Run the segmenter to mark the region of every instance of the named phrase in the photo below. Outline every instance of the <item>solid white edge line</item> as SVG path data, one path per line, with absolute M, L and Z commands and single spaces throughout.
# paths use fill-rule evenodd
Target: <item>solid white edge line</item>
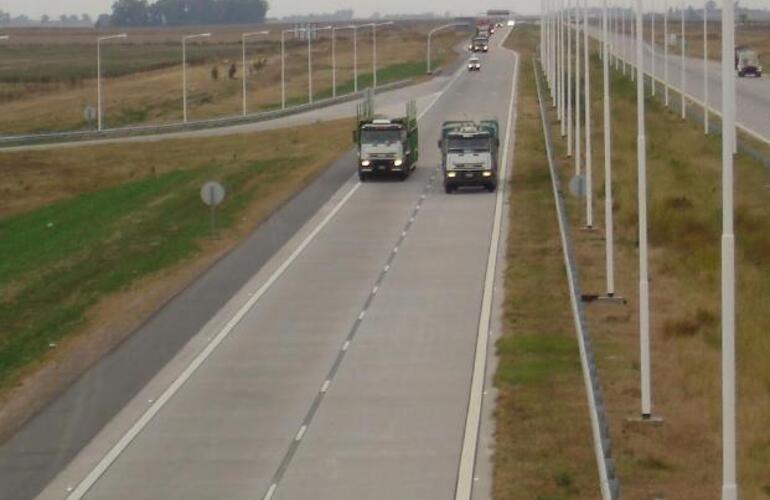
M 158 413 L 217 348 L 252 308 L 337 214 L 361 186 L 361 182 L 357 182 L 333 209 L 257 291 L 193 360 L 187 367 L 131 427 L 66 498 L 66 500 L 80 500 Z M 463 73 L 464 65 L 462 64 L 453 77 L 417 117 L 418 121 L 424 117 Z M 273 483 L 264 499 L 269 500 L 278 486 Z M 385 271 L 387 272 L 391 266 L 387 265 Z M 361 320 L 365 313 L 361 312 Z
M 67 497 L 67 500 L 77 500 L 81 499 L 130 444 L 136 438 L 155 416 L 179 390 L 227 337 L 251 309 L 338 213 L 360 187 L 361 183 L 356 183 L 314 230 L 310 233 L 294 251 L 247 302 L 238 311 L 213 339 L 193 360 L 187 367 L 121 438 Z
M 497 259 L 502 231 L 502 218 L 504 210 L 505 180 L 497 191 L 492 239 L 488 257 L 481 312 L 477 335 L 474 364 L 469 402 L 455 493 L 455 500 L 470 500 L 473 490 L 474 474 L 481 417 L 486 370 L 487 357 Z M 507 180 L 507 172 L 514 133 L 512 128 L 519 76 L 519 55 L 511 50 L 515 58 L 514 72 L 511 90 L 511 95 L 506 133 L 508 137 L 503 154 L 500 179 Z

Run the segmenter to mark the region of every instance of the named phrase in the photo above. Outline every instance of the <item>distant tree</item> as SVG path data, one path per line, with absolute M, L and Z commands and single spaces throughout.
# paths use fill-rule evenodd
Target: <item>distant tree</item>
M 111 16 L 107 14 L 101 14 L 97 19 L 96 24 L 95 22 L 95 27 L 100 29 L 108 27 L 111 25 Z
M 90 15 L 86 13 L 85 13 L 81 15 L 80 19 L 82 23 L 87 24 L 93 24 L 93 21 Z
M 40 21 L 43 24 L 48 24 L 50 21 L 50 17 L 46 14 L 45 14 L 41 16 Z
M 0 11 L 0 25 L 5 25 L 10 24 L 11 20 L 11 15 L 1 10 Z
M 150 14 L 150 9 L 147 0 L 117 0 L 112 6 L 111 24 L 118 26 L 144 26 L 149 24 Z

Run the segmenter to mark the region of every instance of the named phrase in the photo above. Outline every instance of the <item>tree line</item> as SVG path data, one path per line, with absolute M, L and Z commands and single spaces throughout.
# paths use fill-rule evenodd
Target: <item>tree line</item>
M 153 4 L 146 0 L 118 0 L 113 3 L 110 24 L 114 26 L 170 26 L 259 23 L 264 22 L 269 6 L 267 0 L 156 0 Z

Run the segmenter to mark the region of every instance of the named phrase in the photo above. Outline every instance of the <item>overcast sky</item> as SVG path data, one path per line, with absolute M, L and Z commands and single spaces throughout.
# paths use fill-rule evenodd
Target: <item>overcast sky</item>
M 312 12 L 325 12 L 354 7 L 357 16 L 368 16 L 377 11 L 384 13 L 411 13 L 429 11 L 443 13 L 449 10 L 453 15 L 468 14 L 470 4 L 472 10 L 481 11 L 502 6 L 526 14 L 536 13 L 541 2 L 537 0 L 449 0 L 386 0 L 271 0 L 269 16 L 274 17 Z M 56 18 L 61 14 L 78 14 L 87 13 L 93 16 L 110 11 L 113 0 L 0 0 L 0 9 L 10 12 L 14 15 L 25 14 L 33 18 L 39 18 L 43 13 Z M 770 0 L 742 0 L 740 4 L 749 7 L 770 7 Z M 653 0 L 659 7 L 663 5 L 663 0 Z M 591 0 L 592 4 L 599 5 L 599 1 Z M 630 1 L 620 1 L 630 6 Z M 672 5 L 679 2 L 669 0 Z M 650 0 L 646 0 L 645 4 L 650 5 Z M 716 1 L 721 5 L 721 0 Z M 308 5 L 313 5 L 309 10 Z

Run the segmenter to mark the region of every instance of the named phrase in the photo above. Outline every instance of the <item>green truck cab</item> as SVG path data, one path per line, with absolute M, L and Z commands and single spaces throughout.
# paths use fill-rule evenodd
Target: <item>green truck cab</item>
M 474 186 L 483 187 L 492 193 L 496 190 L 498 182 L 498 162 L 500 142 L 499 131 L 499 124 L 497 120 L 484 120 L 479 122 L 467 121 L 455 121 L 445 122 L 442 127 L 442 134 L 438 145 L 441 151 L 442 161 L 441 166 L 445 189 L 447 195 L 462 186 Z
M 407 104 L 405 117 L 393 119 L 374 118 L 371 102 L 366 102 L 359 106 L 356 130 L 353 135 L 358 154 L 358 168 L 359 178 L 363 182 L 374 176 L 383 175 L 394 175 L 404 181 L 416 167 L 419 156 L 419 147 L 416 104 L 413 100 Z

